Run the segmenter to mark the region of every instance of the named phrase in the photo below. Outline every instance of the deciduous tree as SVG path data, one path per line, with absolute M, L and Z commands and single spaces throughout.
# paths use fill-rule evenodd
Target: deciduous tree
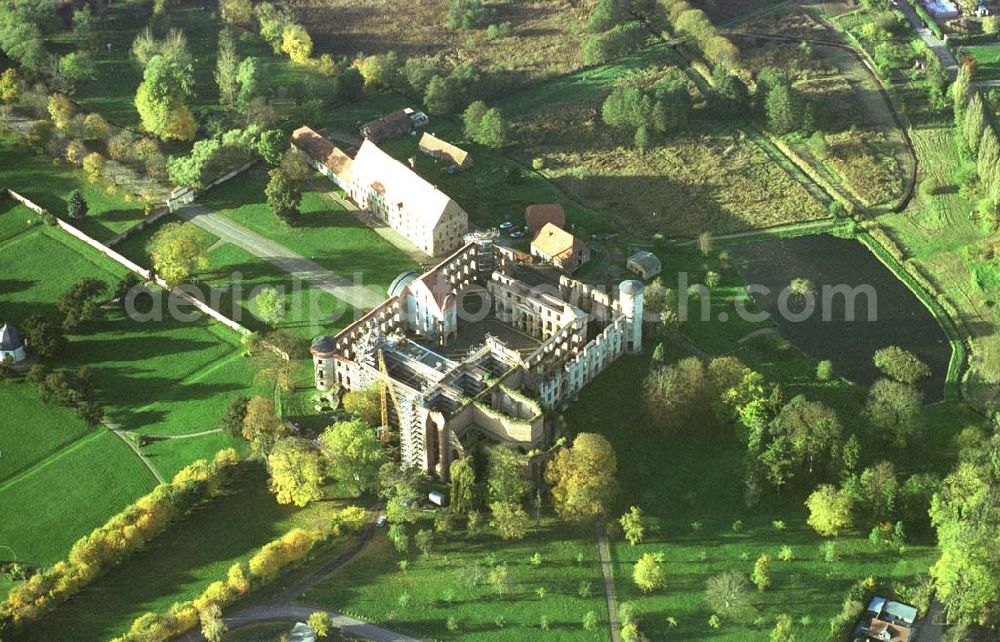
M 636 585 L 644 592 L 650 592 L 665 588 L 666 584 L 666 575 L 661 564 L 654 555 L 650 553 L 646 553 L 635 564 L 633 570 L 633 579 Z
M 276 167 L 269 172 L 270 179 L 265 189 L 265 194 L 268 206 L 272 213 L 287 224 L 292 224 L 300 212 L 300 205 L 302 194 L 300 186 L 287 175 L 282 168 Z
M 706 584 L 705 601 L 711 610 L 727 618 L 740 619 L 751 610 L 750 587 L 745 575 L 735 571 L 729 571 L 711 577 Z
M 606 513 L 616 488 L 617 461 L 613 448 L 606 438 L 594 433 L 581 433 L 574 439 L 572 447 L 562 447 L 545 470 L 545 480 L 552 485 L 552 496 L 556 511 L 564 518 L 572 520 L 583 520 L 597 517 Z
M 165 224 L 153 237 L 149 246 L 149 250 L 154 269 L 169 287 L 175 287 L 187 279 L 197 271 L 207 266 L 207 253 L 210 245 L 206 234 L 191 223 L 174 222 Z
M 879 379 L 870 389 L 865 406 L 865 415 L 877 431 L 898 447 L 904 447 L 923 430 L 922 394 L 912 386 L 886 379 Z
M 358 419 L 336 423 L 325 429 L 320 438 L 324 452 L 327 456 L 327 471 L 340 487 L 350 494 L 356 495 L 375 490 L 378 486 L 379 470 L 388 460 L 373 427 Z
M 835 536 L 852 527 L 854 522 L 853 513 L 854 504 L 851 495 L 845 491 L 836 489 L 833 485 L 826 484 L 819 487 L 809 497 L 805 503 L 811 513 L 807 522 L 818 533 L 825 536 Z
M 308 440 L 292 437 L 278 440 L 273 449 L 268 455 L 267 459 L 270 472 L 270 486 L 279 504 L 292 504 L 301 507 L 324 497 L 323 484 L 325 477 L 325 466 L 321 455 Z
M 640 544 L 643 541 L 646 529 L 641 509 L 635 506 L 631 506 L 629 511 L 623 515 L 619 520 L 627 541 L 632 545 Z
M 931 372 L 929 367 L 914 354 L 897 346 L 890 346 L 876 351 L 873 360 L 875 366 L 887 377 L 901 383 L 911 385 L 916 383 L 920 380 L 930 376 Z
M 242 434 L 254 450 L 266 453 L 270 451 L 278 440 L 292 434 L 289 426 L 277 416 L 274 400 L 260 396 L 255 396 L 248 401 L 242 427 Z

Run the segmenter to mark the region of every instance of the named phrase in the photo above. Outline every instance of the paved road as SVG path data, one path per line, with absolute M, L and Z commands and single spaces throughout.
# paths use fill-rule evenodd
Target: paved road
M 929 29 L 925 27 L 923 21 L 916 13 L 907 0 L 900 0 L 897 5 L 929 48 L 935 53 L 943 66 L 953 79 L 957 74 L 958 64 L 956 59 L 945 43 L 940 39 Z
M 359 309 L 371 309 L 382 303 L 384 296 L 349 279 L 341 276 L 269 239 L 257 234 L 219 214 L 213 213 L 197 203 L 193 203 L 176 210 L 175 215 L 180 217 L 264 260 L 295 277 L 307 282 Z
M 225 617 L 224 621 L 230 631 L 252 624 L 263 622 L 289 620 L 305 621 L 313 613 L 325 609 L 303 606 L 261 606 L 244 609 L 232 617 Z M 418 639 L 388 630 L 330 611 L 325 611 L 331 618 L 334 627 L 349 636 L 382 642 L 420 642 Z M 207 642 L 198 630 L 193 630 L 177 640 L 189 642 Z
M 622 642 L 620 634 L 620 625 L 617 612 L 617 603 L 614 593 L 613 566 L 606 534 L 603 524 L 599 524 L 597 528 L 598 540 L 598 548 L 600 557 L 606 601 L 608 610 L 611 636 L 613 642 Z

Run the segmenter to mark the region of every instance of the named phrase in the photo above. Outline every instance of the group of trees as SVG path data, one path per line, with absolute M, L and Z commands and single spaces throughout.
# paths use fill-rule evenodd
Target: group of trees
M 228 434 L 245 438 L 253 450 L 265 456 L 270 474 L 270 486 L 279 503 L 303 506 L 325 497 L 328 484 L 337 488 L 338 494 L 356 496 L 377 490 L 380 482 L 380 472 L 388 459 L 372 426 L 359 417 L 333 424 L 320 433 L 318 444 L 297 435 L 292 426 L 278 416 L 273 399 L 260 396 L 249 398 L 240 396 L 233 399 L 226 408 L 221 425 Z
M 506 144 L 508 136 L 508 128 L 506 120 L 498 108 L 490 108 L 482 101 L 475 101 L 463 112 L 463 122 L 466 137 L 479 144 L 493 148 L 499 148 Z
M 254 158 L 256 154 L 272 153 L 270 146 L 271 132 L 277 132 L 279 140 L 283 140 L 279 130 L 270 130 L 262 134 L 258 128 L 252 126 L 246 129 L 234 129 L 226 132 L 220 136 L 197 141 L 193 146 L 190 154 L 186 156 L 171 157 L 167 164 L 167 170 L 171 181 L 177 184 L 195 189 L 201 189 L 225 173 Z
M 261 37 L 271 45 L 275 53 L 286 53 L 292 61 L 298 64 L 305 64 L 309 62 L 312 56 L 313 42 L 307 30 L 300 24 L 296 22 L 290 12 L 282 6 L 269 2 L 262 2 L 254 10 L 259 23 Z
M 607 125 L 628 132 L 633 136 L 636 147 L 642 150 L 649 146 L 654 135 L 661 135 L 679 130 L 687 124 L 692 108 L 691 98 L 686 77 L 680 72 L 675 70 L 657 81 L 648 92 L 635 85 L 622 85 L 615 88 L 605 100 L 602 107 L 602 118 Z
M 930 517 L 936 530 L 941 556 L 931 569 L 938 597 L 946 604 L 950 617 L 962 634 L 971 625 L 986 627 L 996 626 L 1000 604 L 1000 534 L 1000 433 L 988 438 L 980 435 L 974 447 L 962 449 L 961 458 L 954 471 L 946 477 L 931 502 Z
M 384 54 L 368 56 L 356 62 L 366 91 L 390 89 L 422 101 L 429 114 L 450 115 L 459 114 L 474 101 L 499 94 L 501 87 L 492 85 L 492 77 L 483 75 L 472 63 L 462 63 L 449 67 L 432 58 L 420 57 L 410 57 L 404 61 L 394 50 Z
M 239 460 L 238 454 L 232 449 L 220 451 L 211 463 L 200 459 L 178 472 L 170 483 L 158 486 L 74 544 L 66 558 L 32 576 L 28 581 L 14 586 L 0 606 L 0 632 L 16 629 L 37 620 L 68 599 L 132 553 L 145 547 L 173 522 L 201 503 L 216 496 L 224 490 Z
M 59 370 L 53 371 L 46 365 L 40 363 L 33 365 L 26 379 L 37 386 L 40 399 L 44 402 L 74 407 L 79 417 L 91 426 L 99 425 L 104 416 L 104 409 L 96 400 L 93 372 L 89 367 L 85 366 L 71 370 Z
M 328 524 L 316 529 L 294 528 L 261 547 L 249 560 L 236 563 L 229 567 L 225 577 L 209 584 L 201 594 L 190 601 L 175 603 L 165 613 L 148 612 L 135 619 L 127 633 L 112 642 L 165 642 L 181 635 L 200 624 L 203 637 L 211 642 L 219 642 L 226 630 L 221 618 L 223 609 L 271 580 L 280 573 L 306 559 L 315 548 L 332 538 L 357 530 L 365 521 L 367 515 L 363 509 L 353 506 L 340 510 Z M 320 637 L 326 637 L 330 629 L 330 618 L 324 613 L 316 613 L 307 620 Z
M 487 2 L 483 0 L 449 0 L 446 15 L 446 23 L 448 28 L 454 30 L 458 29 L 465 30 L 477 29 L 485 26 L 495 16 L 495 10 L 491 2 Z
M 10 0 L 0 5 L 0 50 L 25 72 L 34 75 L 44 75 L 52 66 L 52 55 L 45 49 L 44 39 L 58 24 L 54 3 L 37 2 L 33 0 Z
M 988 111 L 980 90 L 971 84 L 973 70 L 971 64 L 964 64 L 959 67 L 958 75 L 952 86 L 952 94 L 956 124 L 962 143 L 975 161 L 980 190 L 979 211 L 987 225 L 992 229 L 996 229 L 1000 220 L 997 213 L 1000 202 L 1000 140 L 993 117 Z
M 815 127 L 815 118 L 811 104 L 805 96 L 792 87 L 789 77 L 784 71 L 773 67 L 764 67 L 757 75 L 757 94 L 762 97 L 762 108 L 769 129 L 776 134 L 781 135 L 797 132 L 807 133 Z
M 695 8 L 685 0 L 656 0 L 666 12 L 668 20 L 677 34 L 690 37 L 713 66 L 734 69 L 739 63 L 740 53 L 738 48 L 714 26 L 704 11 Z
M 601 0 L 595 5 L 587 26 L 588 36 L 584 44 L 584 59 L 587 64 L 600 64 L 629 53 L 643 46 L 650 38 L 650 33 L 639 19 L 641 14 L 649 14 L 653 4 L 650 0 Z

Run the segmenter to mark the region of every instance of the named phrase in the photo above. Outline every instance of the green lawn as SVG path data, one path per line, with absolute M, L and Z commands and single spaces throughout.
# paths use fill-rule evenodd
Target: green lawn
M 120 439 L 108 431 L 102 429 L 94 431 L 19 475 L 0 483 L 0 538 L 0 546 L 13 548 L 17 559 L 33 564 L 51 564 L 64 557 L 72 543 L 153 487 L 156 480 Z
M 993 79 L 1000 78 L 1000 43 L 960 47 L 959 56 L 971 56 L 977 62 L 976 73 L 977 79 Z
M 789 612 L 796 620 L 796 639 L 819 642 L 828 639 L 827 621 L 839 611 L 845 591 L 854 582 L 871 574 L 886 580 L 909 582 L 926 571 L 937 555 L 930 541 L 909 546 L 905 554 L 873 552 L 864 532 L 835 539 L 840 561 L 834 564 L 823 562 L 820 547 L 824 541 L 805 524 L 804 496 L 791 490 L 780 496 L 766 495 L 761 505 L 749 511 L 743 505 L 742 475 L 744 447 L 731 435 L 703 426 L 687 428 L 692 433 L 668 438 L 646 422 L 634 396 L 620 391 L 640 389 L 648 358 L 621 360 L 589 386 L 565 416 L 573 430 L 599 432 L 612 441 L 619 459 L 621 490 L 617 513 L 624 512 L 631 503 L 640 506 L 656 525 L 652 536 L 636 548 L 620 541 L 615 544 L 615 577 L 619 600 L 634 600 L 642 614 L 642 629 L 650 639 L 697 639 L 730 640 L 766 639 L 766 633 L 750 623 L 757 617 L 763 618 L 769 629 L 778 613 Z M 724 621 L 721 629 L 714 631 L 707 624 L 712 611 L 702 598 L 706 580 L 714 574 L 730 569 L 749 574 L 757 557 L 766 551 L 775 559 L 773 568 L 774 588 L 754 597 L 755 613 L 747 622 Z M 663 553 L 668 579 L 666 590 L 642 595 L 631 581 L 632 563 L 646 552 Z M 792 547 L 795 560 L 780 562 L 775 556 L 784 545 Z M 955 427 L 938 420 L 932 426 L 952 435 Z M 771 520 L 784 520 L 786 528 L 776 531 Z M 678 627 L 668 628 L 667 617 L 676 618 Z M 743 529 L 736 533 L 731 525 L 741 519 Z M 894 457 L 898 461 L 907 461 L 910 457 Z
M 6 199 L 0 200 L 0 243 L 40 225 L 40 217 L 26 207 L 13 200 L 14 199 Z
M 0 384 L 0 407 L 4 408 L 5 422 L 18 428 L 0 433 L 0 483 L 43 460 L 51 454 L 88 435 L 93 431 L 71 409 L 44 403 L 40 400 L 34 387 L 26 383 Z
M 147 611 L 166 611 L 173 603 L 197 597 L 212 580 L 224 579 L 229 566 L 250 556 L 266 543 L 294 527 L 317 527 L 326 523 L 343 504 L 337 500 L 314 503 L 305 509 L 278 505 L 267 488 L 265 472 L 259 464 L 247 463 L 241 466 L 239 476 L 229 493 L 213 501 L 170 527 L 145 550 L 140 552 L 96 581 L 36 626 L 24 631 L 20 639 L 74 640 L 80 642 L 106 640 L 125 632 L 135 618 Z
M 152 477 L 122 442 L 102 429 L 89 432 L 69 409 L 42 404 L 28 383 L 10 383 L 0 388 L 0 397 L 20 432 L 0 439 L 1 513 L 17 517 L 2 520 L 8 531 L 0 531 L 0 545 L 13 540 L 20 556 L 28 562 L 50 562 L 65 554 L 70 543 L 149 487 Z M 228 398 L 262 388 L 253 386 L 250 364 L 240 356 L 239 340 L 232 332 L 204 319 L 185 324 L 166 315 L 163 320 L 144 323 L 130 319 L 121 308 L 110 308 L 105 319 L 75 335 L 54 365 L 71 368 L 88 365 L 94 369 L 98 399 L 105 405 L 107 417 L 124 428 L 148 435 L 183 435 L 216 429 Z M 113 285 L 125 270 L 55 228 L 38 228 L 0 244 L 0 318 L 18 324 L 33 313 L 59 318 L 55 302 L 68 286 L 86 275 L 101 278 Z M 187 439 L 155 441 L 149 448 L 152 461 L 168 477 L 196 458 L 212 456 L 219 448 L 233 445 L 233 441 L 219 432 Z M 55 526 L 59 513 L 66 515 L 72 527 L 63 529 Z M 21 550 L 33 536 L 38 548 Z M 104 452 L 110 467 L 98 465 Z M 138 477 L 138 481 L 118 480 L 118 476 Z M 51 537 L 36 537 L 39 532 L 51 533 Z
M 267 182 L 266 175 L 255 172 L 211 190 L 200 199 L 202 205 L 299 254 L 348 279 L 360 278 L 367 287 L 384 296 L 387 287 L 401 272 L 416 267 L 410 259 L 348 213 L 315 191 L 307 191 L 304 195 L 301 208 L 302 214 L 295 226 L 288 226 L 275 217 L 267 207 L 263 192 Z M 316 183 L 326 189 L 327 183 Z M 333 183 L 329 183 L 329 189 L 334 189 Z
M 0 173 L 3 177 L 3 186 L 13 190 L 63 219 L 67 218 L 67 200 L 72 189 L 80 189 L 89 207 L 88 215 L 84 219 L 69 221 L 92 237 L 102 241 L 110 238 L 144 218 L 143 208 L 135 199 L 127 198 L 121 191 L 110 191 L 105 185 L 90 183 L 79 169 L 64 162 L 57 162 L 18 148 L 10 137 L 0 137 Z M 0 222 L 0 240 L 10 235 L 7 231 L 13 223 Z
M 319 604 L 423 639 L 484 641 L 583 640 L 609 640 L 607 626 L 589 633 L 582 628 L 583 616 L 592 609 L 601 623 L 607 620 L 595 535 L 589 527 L 579 530 L 544 521 L 541 530 L 519 542 L 502 542 L 495 534 L 469 538 L 461 532 L 439 537 L 430 557 L 423 560 L 414 549 L 405 572 L 398 569 L 399 556 L 382 532 L 359 556 L 304 596 L 304 604 Z M 512 586 L 502 597 L 485 580 L 492 563 L 507 563 Z M 543 557 L 541 566 L 533 566 L 529 560 L 536 551 Z M 447 627 L 448 617 L 455 617 L 459 628 L 452 633 Z M 589 584 L 590 595 L 582 598 L 579 594 L 581 583 Z M 548 618 L 550 630 L 541 631 L 542 615 Z M 535 592 L 540 588 L 546 589 L 543 599 Z
M 356 312 L 350 305 L 305 282 L 296 282 L 284 271 L 234 245 L 226 244 L 211 250 L 208 268 L 196 277 L 199 282 L 222 291 L 219 310 L 254 331 L 265 332 L 271 329 L 268 325 L 256 317 L 252 298 L 264 286 L 274 287 L 283 293 L 285 316 L 276 327 L 293 333 L 305 339 L 311 339 L 321 333 L 334 333 L 354 320 Z

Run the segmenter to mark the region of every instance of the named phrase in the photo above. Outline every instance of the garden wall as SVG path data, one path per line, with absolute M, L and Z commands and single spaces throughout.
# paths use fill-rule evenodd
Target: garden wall
M 148 281 L 151 280 L 167 291 L 180 298 L 214 320 L 241 334 L 250 334 L 250 330 L 215 310 L 202 301 L 179 289 L 171 289 L 165 281 L 112 249 L 89 236 L 73 226 L 58 218 L 53 216 L 58 227 L 74 237 Z M 36 213 L 40 215 L 48 213 L 45 209 L 12 190 L 7 189 L 6 193 L 11 197 Z

